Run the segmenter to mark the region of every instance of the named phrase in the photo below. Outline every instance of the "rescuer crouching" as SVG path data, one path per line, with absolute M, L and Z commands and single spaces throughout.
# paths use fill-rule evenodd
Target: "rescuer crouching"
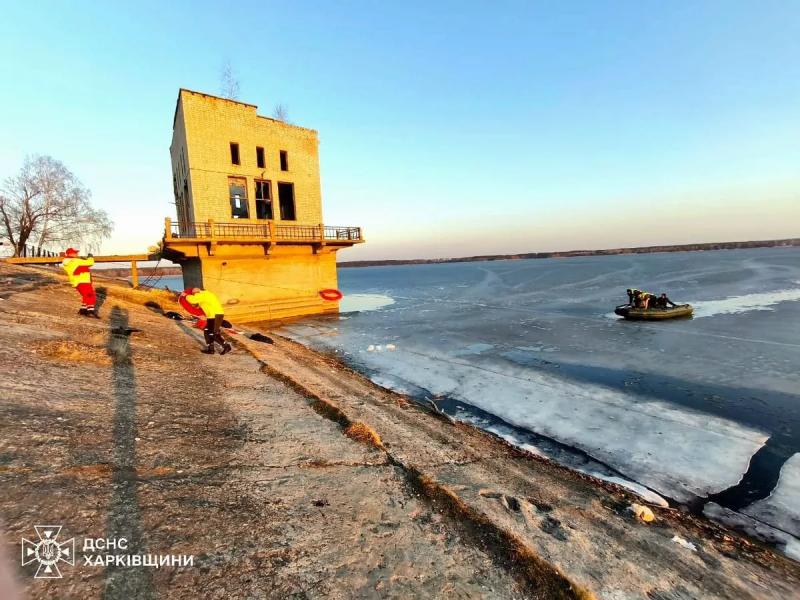
M 221 333 L 221 328 L 224 317 L 224 310 L 219 300 L 216 295 L 209 291 L 198 288 L 193 288 L 190 295 L 182 291 L 182 295 L 188 303 L 194 306 L 199 306 L 206 318 L 206 325 L 203 330 L 206 346 L 201 352 L 208 354 L 215 354 L 214 342 L 218 343 L 221 347 L 220 354 L 224 355 L 232 350 L 231 344 L 224 339 Z

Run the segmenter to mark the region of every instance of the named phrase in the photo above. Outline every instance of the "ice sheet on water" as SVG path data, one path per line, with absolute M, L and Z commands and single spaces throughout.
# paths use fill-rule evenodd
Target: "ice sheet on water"
M 584 258 L 347 269 L 340 273 L 341 288 L 349 292 L 390 295 L 397 302 L 380 310 L 352 313 L 350 320 L 317 319 L 300 337 L 315 348 L 338 349 L 356 367 L 416 396 L 429 392 L 456 397 L 518 426 L 584 451 L 628 477 L 677 500 L 736 484 L 767 433 L 800 431 L 800 418 L 781 407 L 790 406 L 798 388 L 800 284 L 800 248 Z M 690 301 L 698 308 L 698 320 L 652 324 L 623 322 L 613 314 L 605 320 L 601 313 L 626 300 L 624 289 L 632 285 L 670 294 L 677 302 Z M 366 352 L 367 347 L 394 343 L 397 352 Z M 340 327 L 335 334 L 323 332 L 325 322 Z
M 775 488 L 768 497 L 752 504 L 743 510 L 743 512 L 795 536 L 800 537 L 800 453 L 796 453 L 785 462 L 781 470 L 779 480 Z
M 668 507 L 669 503 L 662 497 L 639 483 L 613 475 L 610 471 L 601 464 L 591 461 L 587 464 L 580 464 L 573 460 L 565 459 L 560 461 L 574 469 L 583 473 L 628 489 L 650 503 L 664 507 Z M 535 455 L 551 459 L 556 458 L 551 448 L 546 451 L 535 444 L 530 443 L 505 426 L 480 420 L 466 412 L 459 411 L 456 415 L 457 419 L 462 420 L 494 434 L 514 445 Z
M 662 494 L 682 501 L 720 491 L 738 482 L 747 468 L 750 458 L 768 438 L 763 433 L 714 416 L 676 409 L 660 401 L 635 399 L 599 385 L 577 384 L 554 376 L 528 371 L 522 372 L 498 365 L 476 364 L 443 355 L 434 355 L 401 348 L 391 356 L 372 354 L 364 358 L 368 367 L 390 376 L 389 381 L 407 382 L 413 387 L 425 389 L 434 394 L 462 400 L 498 416 L 512 425 L 528 429 L 580 449 L 636 481 Z

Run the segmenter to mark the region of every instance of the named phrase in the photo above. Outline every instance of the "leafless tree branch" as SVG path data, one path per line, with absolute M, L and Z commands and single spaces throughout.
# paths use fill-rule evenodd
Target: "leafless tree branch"
M 90 201 L 91 193 L 64 164 L 50 156 L 33 156 L 26 159 L 19 173 L 6 179 L 0 189 L 0 234 L 7 238 L 14 248 L 15 257 L 20 255 L 25 245 L 31 240 L 35 240 L 35 245 L 42 247 L 52 244 L 67 244 L 85 246 L 87 250 L 94 250 L 102 240 L 110 236 L 114 226 L 106 212 L 92 207 Z
M 240 83 L 237 75 L 234 70 L 230 61 L 226 60 L 223 64 L 220 73 L 220 96 L 233 100 L 238 100 L 240 91 Z
M 274 107 L 273 112 L 273 118 L 277 120 L 282 122 L 289 123 L 288 107 L 283 103 L 279 103 Z

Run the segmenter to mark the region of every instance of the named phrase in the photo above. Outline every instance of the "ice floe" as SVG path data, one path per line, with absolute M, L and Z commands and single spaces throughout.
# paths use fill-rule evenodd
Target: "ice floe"
M 746 514 L 795 536 L 800 538 L 800 453 L 796 453 L 787 460 L 782 467 L 777 485 L 768 497 L 753 503 L 742 511 Z
M 680 410 L 660 401 L 631 397 L 600 385 L 581 384 L 542 373 L 469 363 L 460 359 L 401 348 L 390 356 L 374 353 L 366 359 L 368 367 L 389 376 L 385 381 L 406 383 L 413 387 L 428 390 L 433 394 L 458 399 L 492 413 L 513 425 L 531 430 L 577 448 L 613 467 L 626 476 L 663 495 L 682 501 L 720 491 L 737 483 L 747 469 L 750 458 L 766 441 L 768 435 L 729 420 L 689 410 Z

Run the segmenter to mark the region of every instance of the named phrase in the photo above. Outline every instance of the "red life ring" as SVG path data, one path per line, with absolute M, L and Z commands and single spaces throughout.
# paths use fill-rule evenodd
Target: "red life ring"
M 192 294 L 192 289 L 188 289 L 183 291 L 180 295 L 178 299 L 180 305 L 189 313 L 194 316 L 201 317 L 205 316 L 201 308 L 198 306 L 190 304 L 186 298 L 186 296 Z
M 319 294 L 324 300 L 331 301 L 338 301 L 343 298 L 343 294 L 339 290 L 335 289 L 324 289 L 319 292 Z

